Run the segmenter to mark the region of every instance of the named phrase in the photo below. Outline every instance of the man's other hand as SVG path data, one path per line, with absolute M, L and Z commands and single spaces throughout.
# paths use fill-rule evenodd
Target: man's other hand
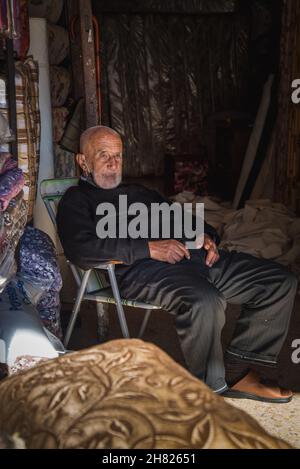
M 181 261 L 184 257 L 190 260 L 190 254 L 188 249 L 180 242 L 176 240 L 161 240 L 157 241 L 150 241 L 148 245 L 149 245 L 150 257 L 152 259 L 173 264 Z
M 206 265 L 210 267 L 212 267 L 219 259 L 220 258 L 217 247 L 213 240 L 206 234 L 204 234 L 204 239 L 203 248 L 207 251 L 206 260 Z

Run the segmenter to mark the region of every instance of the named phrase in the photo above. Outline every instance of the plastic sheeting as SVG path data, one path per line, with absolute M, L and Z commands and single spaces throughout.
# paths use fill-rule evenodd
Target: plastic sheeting
M 247 106 L 248 43 L 249 37 L 248 20 L 242 13 L 231 15 L 206 15 L 118 14 L 100 14 L 99 19 L 101 34 L 101 42 L 103 117 L 103 124 L 110 125 L 124 137 L 125 149 L 124 167 L 125 175 L 135 176 L 162 175 L 164 155 L 168 153 L 179 155 L 186 154 L 199 155 L 206 135 L 205 128 L 207 116 L 228 109 L 244 110 Z
M 0 312 L 0 362 L 8 365 L 8 367 L 12 367 L 18 358 L 24 356 L 28 357 L 49 358 L 55 358 L 59 355 L 49 340 L 43 328 L 36 309 L 31 305 L 21 285 L 15 278 L 6 288 L 1 297 Z

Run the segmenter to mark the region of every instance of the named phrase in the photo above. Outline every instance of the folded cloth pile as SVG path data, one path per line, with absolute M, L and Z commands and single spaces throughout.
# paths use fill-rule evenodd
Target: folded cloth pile
M 40 230 L 27 226 L 20 241 L 19 258 L 19 271 L 28 283 L 40 288 L 42 293 L 38 300 L 36 306 L 45 327 L 58 338 L 62 337 L 61 323 L 60 318 L 60 305 L 59 292 L 62 286 L 62 281 L 54 245 L 49 236 Z
M 7 153 L 0 153 L 0 293 L 6 284 L 14 274 L 16 270 L 15 257 L 15 250 L 22 235 L 27 221 L 28 207 L 23 197 L 24 176 L 21 170 L 16 168 L 17 162 Z
M 188 202 L 193 203 L 204 203 L 205 215 L 205 221 L 213 226 L 218 232 L 221 242 L 219 247 L 230 251 L 234 250 L 251 254 L 257 257 L 273 260 L 287 266 L 300 278 L 300 218 L 297 218 L 294 213 L 282 204 L 273 202 L 269 199 L 265 199 L 251 200 L 247 201 L 244 208 L 239 210 L 232 209 L 230 202 L 225 202 L 213 197 L 198 197 L 187 191 L 174 196 L 173 200 L 182 203 Z

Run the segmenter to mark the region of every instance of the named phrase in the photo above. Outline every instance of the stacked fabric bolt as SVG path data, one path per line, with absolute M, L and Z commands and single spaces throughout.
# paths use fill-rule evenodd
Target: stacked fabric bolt
M 15 249 L 20 238 L 23 233 L 26 222 L 27 214 L 27 209 L 26 204 L 23 199 L 23 190 L 18 195 L 18 196 L 11 200 L 8 205 L 6 211 L 1 213 L 0 216 L 0 264 L 1 264 L 2 255 L 5 255 L 6 251 L 10 248 Z
M 47 234 L 37 229 L 28 226 L 25 231 L 20 241 L 19 260 L 19 271 L 28 283 L 40 288 L 42 293 L 36 306 L 45 327 L 57 337 L 61 339 L 62 335 L 60 317 L 60 305 L 59 292 L 62 286 L 62 281 L 54 245 L 52 241 Z
M 17 163 L 9 153 L 0 153 L 0 293 L 5 285 L 15 272 L 16 268 L 15 261 L 15 250 L 26 225 L 27 217 L 27 205 L 23 198 L 24 177 L 22 171 L 16 167 Z
M 16 92 L 17 124 L 18 164 L 18 168 L 22 170 L 25 178 L 24 193 L 24 199 L 28 205 L 28 222 L 32 219 L 36 195 L 38 174 L 40 143 L 40 126 L 39 103 L 38 72 L 38 64 L 30 57 L 22 61 L 15 62 L 16 73 L 15 80 Z M 0 106 L 1 112 L 7 119 L 9 116 L 9 104 L 7 98 L 7 84 L 6 79 L 0 77 Z M 8 151 L 7 145 L 1 145 L 2 151 Z
M 21 169 L 16 168 L 6 172 L 1 176 L 0 181 L 0 213 L 6 210 L 8 206 L 10 201 L 19 194 L 22 189 L 24 185 L 24 178 L 23 173 Z

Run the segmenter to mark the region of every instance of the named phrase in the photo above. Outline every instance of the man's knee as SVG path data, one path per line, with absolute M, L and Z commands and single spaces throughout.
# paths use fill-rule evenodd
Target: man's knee
M 195 290 L 192 295 L 183 302 L 183 310 L 185 314 L 189 316 L 192 322 L 196 321 L 199 319 L 205 318 L 207 322 L 211 321 L 223 323 L 225 322 L 225 317 L 226 301 L 222 293 L 215 288 L 210 286 L 202 290 L 203 289 L 199 289 Z

